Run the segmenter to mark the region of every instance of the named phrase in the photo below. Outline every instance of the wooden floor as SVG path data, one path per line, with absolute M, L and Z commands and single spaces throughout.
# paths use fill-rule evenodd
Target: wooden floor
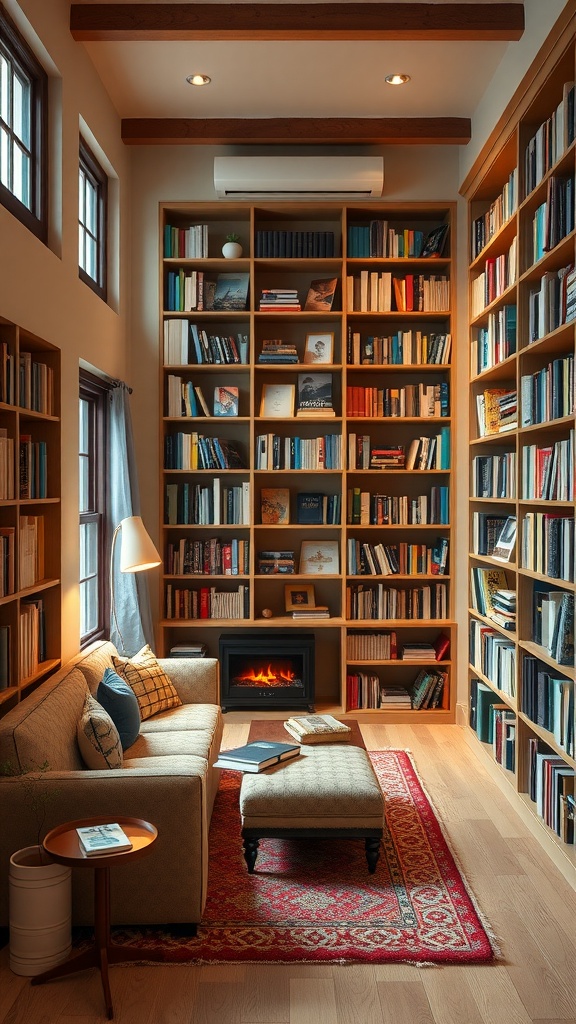
M 498 938 L 504 958 L 497 966 L 428 968 L 405 966 L 303 966 L 116 967 L 110 971 L 116 1024 L 434 1024 L 576 1024 L 576 896 L 479 763 L 456 726 L 369 726 L 362 726 L 367 748 L 400 747 L 411 750 L 417 767 L 480 906 Z M 36 988 L 11 973 L 7 965 L 8 951 L 0 953 L 0 1024 L 96 1024 L 105 1020 L 99 976 L 93 971 Z M 244 741 L 248 726 L 232 723 L 226 727 L 226 746 Z

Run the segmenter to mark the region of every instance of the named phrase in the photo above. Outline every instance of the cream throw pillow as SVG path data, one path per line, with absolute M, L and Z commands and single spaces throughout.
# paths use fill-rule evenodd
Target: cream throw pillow
M 91 694 L 87 694 L 81 717 L 77 726 L 77 738 L 81 756 L 88 769 L 122 768 L 123 764 L 123 753 L 119 734 L 110 716 L 107 712 Z
M 138 702 L 141 719 L 144 720 L 168 709 L 180 706 L 182 703 L 172 683 L 159 664 L 150 648 L 147 644 L 131 659 L 116 656 L 112 657 L 114 668 L 119 675 L 126 680 L 134 692 Z

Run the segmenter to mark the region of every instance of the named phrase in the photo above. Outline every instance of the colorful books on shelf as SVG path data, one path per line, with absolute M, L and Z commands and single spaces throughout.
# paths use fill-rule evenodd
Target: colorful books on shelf
M 343 742 L 348 742 L 352 731 L 349 726 L 328 714 L 318 714 L 306 716 L 293 717 L 284 722 L 284 728 L 299 742 L 305 744 Z
M 497 387 L 499 388 L 489 388 L 478 394 L 476 400 L 479 437 L 487 436 L 504 432 L 510 430 L 516 429 L 518 420 L 517 413 L 517 393 L 515 388 Z
M 215 767 L 253 773 L 257 773 L 275 765 L 278 765 L 292 759 L 300 754 L 300 745 L 259 740 L 228 751 L 220 751 Z
M 525 654 L 522 663 L 522 710 L 532 722 L 552 734 L 557 745 L 574 758 L 575 744 L 574 711 L 574 681 L 553 670 L 550 666 L 531 655 Z
M 76 830 L 80 844 L 86 856 L 108 855 L 132 849 L 133 845 L 131 841 L 119 824 L 114 823 L 79 827 Z
M 295 552 L 292 550 L 263 550 L 258 552 L 257 568 L 257 572 L 262 575 L 290 575 L 295 573 Z
M 260 364 L 282 364 L 299 363 L 299 358 L 297 349 L 294 344 L 284 342 L 280 339 L 266 339 L 262 341 L 262 350 L 257 359 Z
M 439 707 L 447 707 L 449 695 L 447 682 L 448 678 L 447 673 L 438 670 L 422 669 L 413 684 L 410 697 L 412 710 L 420 710 L 435 709 Z

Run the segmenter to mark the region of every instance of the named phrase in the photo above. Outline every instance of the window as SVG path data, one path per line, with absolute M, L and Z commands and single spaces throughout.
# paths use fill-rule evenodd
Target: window
M 80 379 L 79 423 L 79 454 L 80 570 L 80 640 L 82 648 L 94 640 L 108 637 L 109 602 L 107 566 L 105 555 L 106 491 L 103 471 L 105 462 L 106 418 L 108 387 L 104 382 L 81 370 Z
M 81 138 L 79 158 L 79 268 L 80 278 L 94 290 L 101 298 L 106 299 L 106 235 L 107 213 L 107 176 L 85 142 Z
M 47 115 L 47 75 L 24 40 L 0 3 L 0 203 L 45 242 L 47 235 L 46 195 L 47 187 L 46 125 Z

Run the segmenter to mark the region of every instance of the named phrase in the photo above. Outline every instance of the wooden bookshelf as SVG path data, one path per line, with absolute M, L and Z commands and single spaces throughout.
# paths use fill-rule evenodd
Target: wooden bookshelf
M 0 571 L 0 715 L 4 714 L 60 665 L 61 610 L 60 557 L 61 510 L 60 495 L 60 350 L 10 322 L 0 318 Z
M 160 316 L 162 420 L 161 427 L 161 515 L 165 566 L 173 569 L 177 549 L 176 574 L 166 571 L 162 581 L 159 649 L 165 654 L 177 643 L 201 639 L 216 657 L 223 632 L 297 629 L 316 634 L 316 705 L 326 711 L 385 716 L 389 720 L 454 722 L 456 646 L 450 556 L 455 521 L 451 480 L 454 295 L 447 300 L 454 266 L 455 204 L 225 203 L 160 204 L 160 287 L 164 307 Z M 349 676 L 375 677 L 376 683 L 400 684 L 410 692 L 422 667 L 446 674 L 441 705 L 429 710 L 356 707 Z M 178 459 L 189 460 L 187 435 L 193 432 L 237 448 L 242 466 L 204 469 Z M 201 599 L 175 593 L 211 588 L 228 593 L 246 588 L 238 602 L 241 618 L 199 618 Z M 200 387 L 210 415 L 168 416 L 169 376 Z M 233 541 L 241 552 L 238 576 L 198 571 L 198 561 L 211 538 L 223 545 Z M 329 617 L 303 622 L 292 618 L 285 606 L 285 585 L 314 586 L 315 603 L 329 608 Z M 206 309 L 214 300 L 214 283 L 220 274 L 248 276 L 247 299 L 241 309 Z M 183 258 L 164 248 L 168 226 L 180 229 L 207 224 L 204 255 Z M 203 273 L 204 309 L 172 310 L 175 276 L 197 274 L 188 287 L 193 291 Z M 370 657 L 368 646 L 349 658 L 349 636 L 393 634 L 398 656 Z M 232 335 L 244 362 L 207 363 L 200 332 L 210 339 Z M 451 642 L 441 662 L 400 659 L 404 643 L 434 642 L 444 632 Z M 333 409 L 306 417 L 297 415 L 299 388 L 314 387 L 324 394 L 328 376 Z M 262 516 L 262 490 L 287 489 L 290 520 L 275 525 Z M 317 494 L 327 509 L 327 521 L 309 525 L 297 521 L 297 494 Z M 301 571 L 300 554 L 306 541 L 335 557 L 328 572 Z M 293 574 L 259 572 L 259 552 L 294 552 Z M 215 386 L 237 388 L 238 416 L 211 416 Z M 188 485 L 187 507 L 220 499 L 220 523 L 191 521 L 182 525 Z M 421 240 L 443 223 L 449 229 L 443 250 L 436 258 L 418 258 Z M 334 299 L 321 308 L 304 308 L 314 281 L 335 281 Z M 298 356 L 298 362 L 262 362 L 259 355 L 275 341 Z M 219 255 L 227 233 L 239 234 L 244 254 L 228 261 Z M 280 288 L 297 296 L 299 308 L 284 294 L 281 310 L 265 306 L 261 298 Z M 372 591 L 374 618 L 359 618 L 357 590 Z M 414 442 L 419 458 L 411 472 L 394 460 L 396 448 L 406 457 Z M 366 575 L 359 568 L 379 545 L 389 549 Z M 355 490 L 365 509 L 360 520 L 347 522 Z M 220 342 L 207 349 L 229 360 L 232 345 Z M 377 238 L 376 222 L 386 222 L 386 252 Z M 226 524 L 222 496 L 226 488 L 233 522 Z M 399 300 L 414 308 L 397 310 L 394 288 L 409 296 Z M 427 362 L 427 346 L 434 342 L 439 362 Z M 278 407 L 262 401 L 266 394 L 282 398 Z M 407 256 L 398 253 L 398 242 L 413 247 Z M 425 291 L 425 309 L 417 309 L 418 294 Z M 388 308 L 384 281 L 393 297 Z M 316 341 L 325 353 L 317 362 Z
M 504 573 L 504 588 L 516 593 L 516 617 L 511 630 L 491 617 L 470 592 L 470 721 L 473 726 L 477 687 L 482 685 L 483 700 L 498 702 L 510 723 L 502 727 L 511 758 L 499 749 L 501 733 L 487 740 L 476 717 L 476 728 L 469 728 L 472 743 L 490 759 L 508 794 L 564 872 L 573 875 L 576 859 L 574 841 L 565 842 L 563 802 L 557 787 L 574 792 L 574 682 L 573 613 L 575 568 L 574 547 L 574 367 L 576 318 L 566 303 L 566 285 L 575 262 L 574 187 L 576 145 L 574 128 L 575 30 L 573 17 L 550 37 L 518 92 L 514 108 L 503 116 L 500 132 L 467 178 L 462 190 L 468 202 L 470 250 L 470 577 L 488 571 Z M 491 557 L 491 548 L 478 548 L 478 524 L 515 516 L 517 525 L 516 543 L 508 562 Z M 491 405 L 498 392 L 516 392 L 517 420 L 505 413 L 505 420 L 483 437 L 479 426 L 478 395 Z M 479 279 L 501 268 L 500 286 L 487 290 L 479 310 Z M 546 759 L 557 760 L 557 782 L 546 782 Z M 500 650 L 491 663 L 488 648 Z M 561 610 L 568 624 L 558 620 Z M 558 637 L 566 639 L 564 651 Z

